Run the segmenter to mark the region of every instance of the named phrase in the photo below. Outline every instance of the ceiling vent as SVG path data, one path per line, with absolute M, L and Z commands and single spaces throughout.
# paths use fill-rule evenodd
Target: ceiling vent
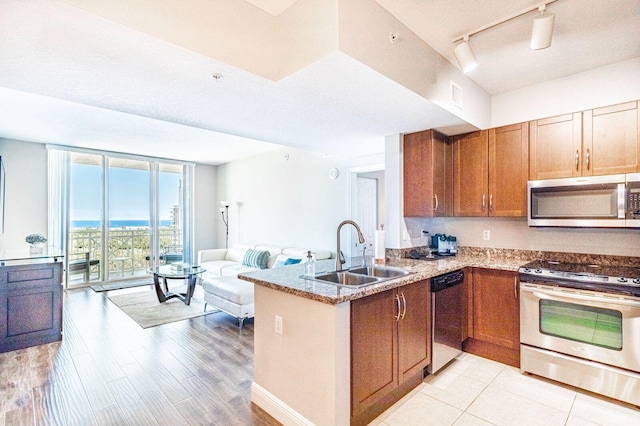
M 463 91 L 461 87 L 456 84 L 452 81 L 450 81 L 450 95 L 452 104 L 462 109 L 463 107 Z

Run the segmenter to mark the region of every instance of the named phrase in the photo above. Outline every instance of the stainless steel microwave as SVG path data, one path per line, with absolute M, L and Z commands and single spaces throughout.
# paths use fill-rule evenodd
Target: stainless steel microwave
M 628 174 L 530 181 L 528 181 L 528 226 L 555 227 L 640 227 L 640 173 Z

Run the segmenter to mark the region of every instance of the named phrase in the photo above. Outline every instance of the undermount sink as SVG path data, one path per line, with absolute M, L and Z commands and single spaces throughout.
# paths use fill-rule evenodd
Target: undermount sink
M 332 271 L 316 275 L 313 279 L 324 283 L 354 288 L 375 284 L 398 277 L 410 274 L 410 272 L 394 268 L 375 266 L 370 267 L 360 267 L 342 271 Z
M 357 274 L 345 271 L 334 271 L 315 276 L 315 280 L 352 287 L 353 286 L 361 286 L 376 283 L 380 281 L 378 278 L 360 274 Z
M 368 267 L 363 267 L 351 269 L 348 271 L 355 274 L 360 274 L 369 276 L 385 278 L 393 278 L 410 274 L 410 272 L 404 270 L 393 268 L 387 267 L 373 266 Z

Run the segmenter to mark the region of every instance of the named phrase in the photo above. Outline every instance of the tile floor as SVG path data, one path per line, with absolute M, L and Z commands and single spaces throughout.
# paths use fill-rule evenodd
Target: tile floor
M 603 425 L 640 425 L 640 408 L 617 402 L 534 376 L 520 374 L 518 369 L 463 352 L 451 365 L 435 375 L 427 377 L 423 383 L 371 423 L 376 426 L 423 425 L 542 425 L 547 426 L 560 425 L 574 426 Z

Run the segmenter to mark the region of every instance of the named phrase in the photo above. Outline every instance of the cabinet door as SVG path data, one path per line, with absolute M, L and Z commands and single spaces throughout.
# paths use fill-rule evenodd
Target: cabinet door
M 451 205 L 453 192 L 452 169 L 451 152 L 448 148 L 450 145 L 445 136 L 437 132 L 433 132 L 432 146 L 433 158 L 433 174 L 432 179 L 433 197 L 434 207 L 433 205 L 434 216 L 447 216 L 447 208 Z
M 562 178 L 581 176 L 583 167 L 582 154 L 582 122 L 580 113 L 574 113 L 530 122 L 530 147 L 529 151 L 530 165 L 530 180 Z
M 352 416 L 359 414 L 394 389 L 398 384 L 397 367 L 397 359 L 395 355 L 397 351 L 397 323 L 395 317 L 397 313 L 395 291 L 386 291 L 355 300 L 351 304 L 351 398 Z
M 515 350 L 519 349 L 519 304 L 517 274 L 513 272 L 483 269 L 474 269 L 472 282 L 473 290 L 473 335 L 474 339 Z
M 427 280 L 400 287 L 397 292 L 401 302 L 401 316 L 398 321 L 399 372 L 401 382 L 420 371 L 430 363 L 431 345 L 430 308 L 431 304 L 430 289 L 430 282 Z
M 501 127 L 489 130 L 489 195 L 488 208 L 490 216 L 526 217 L 527 213 L 527 185 L 529 164 L 528 159 L 528 123 Z
M 404 209 L 404 216 L 409 217 L 432 217 L 434 214 L 434 201 L 432 177 L 434 173 L 433 167 L 432 134 L 431 130 L 404 135 L 403 161 L 404 171 L 403 169 Z
M 454 159 L 454 216 L 487 216 L 488 212 L 488 144 L 487 131 L 479 131 L 463 135 L 455 136 L 453 141 Z
M 640 124 L 638 101 L 583 112 L 583 129 L 584 135 L 583 150 L 584 175 L 603 175 L 625 173 L 632 173 L 640 171 L 640 164 L 639 159 L 640 151 L 639 122 Z

